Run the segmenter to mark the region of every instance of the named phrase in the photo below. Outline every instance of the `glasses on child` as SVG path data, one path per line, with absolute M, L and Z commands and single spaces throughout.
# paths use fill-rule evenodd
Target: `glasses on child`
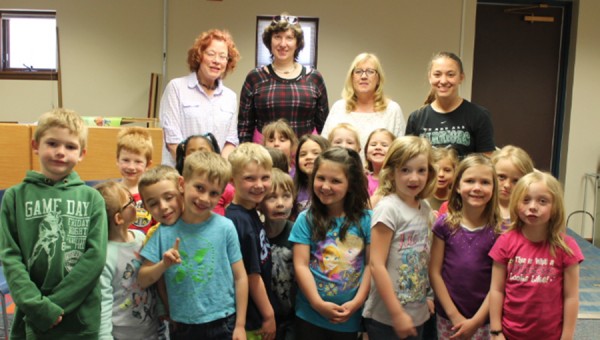
M 370 77 L 375 75 L 378 72 L 374 69 L 369 68 L 367 69 L 354 69 L 353 73 L 355 76 L 362 77 L 364 73 L 365 74 Z
M 221 62 L 228 61 L 228 56 L 225 54 L 217 54 L 217 52 L 210 50 L 202 52 L 207 56 L 207 57 L 214 60 L 215 59 Z
M 135 204 L 135 199 L 131 196 L 130 195 L 129 200 L 121 209 L 122 212 L 124 210 L 131 205 Z
M 271 25 L 275 25 L 282 21 L 288 22 L 290 24 L 297 24 L 299 21 L 298 17 L 294 16 L 284 15 L 279 15 L 274 17 L 272 22 Z

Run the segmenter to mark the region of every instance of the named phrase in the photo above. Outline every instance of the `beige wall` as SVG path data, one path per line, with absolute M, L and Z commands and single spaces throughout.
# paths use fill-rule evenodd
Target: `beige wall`
M 247 73 L 254 65 L 256 15 L 275 15 L 285 11 L 294 15 L 320 17 L 319 30 L 318 67 L 325 79 L 331 104 L 340 97 L 345 74 L 353 58 L 361 52 L 368 51 L 378 55 L 386 72 L 386 93 L 401 105 L 406 116 L 421 103 L 428 90 L 425 74 L 429 59 L 435 50 L 460 51 L 463 0 L 412 1 L 408 0 L 369 1 L 367 6 L 364 1 L 352 0 L 309 0 L 290 2 L 275 0 L 252 1 L 249 7 L 246 0 L 224 0 L 223 2 L 189 1 L 169 1 L 167 79 L 187 74 L 186 52 L 197 35 L 208 28 L 226 28 L 231 32 L 242 55 L 242 59 L 237 68 L 226 80 L 226 84 L 236 92 L 240 90 Z M 465 2 L 474 4 L 474 0 Z
M 584 175 L 588 173 L 600 173 L 600 111 L 597 98 L 600 87 L 598 81 L 600 77 L 600 40 L 600 27 L 597 22 L 600 15 L 600 1 L 592 0 L 580 0 L 579 7 L 576 46 L 576 51 L 574 56 L 574 66 L 572 96 L 572 104 L 570 108 L 570 114 L 568 134 L 567 151 L 562 160 L 565 165 L 565 197 L 567 213 L 583 209 L 584 191 L 585 186 Z M 591 183 L 587 181 L 588 195 L 586 210 L 593 211 L 592 197 L 593 187 Z M 587 237 L 591 237 L 591 223 L 589 218 L 583 220 L 585 229 L 580 231 Z M 579 226 L 582 221 L 581 217 L 573 217 L 571 225 Z M 599 228 L 600 221 L 596 221 Z M 595 217 L 600 217 L 600 213 Z
M 39 9 L 52 9 L 57 11 L 57 24 L 59 29 L 62 76 L 63 105 L 85 115 L 120 116 L 145 117 L 147 111 L 148 91 L 151 72 L 162 72 L 162 17 L 163 9 L 162 0 L 144 0 L 110 1 L 92 0 L 80 1 L 58 0 L 51 1 L 45 0 L 1 0 L 0 8 Z M 35 121 L 40 114 L 58 105 L 57 82 L 49 81 L 0 80 L 0 121 L 11 121 L 30 122 Z
M 327 85 L 331 104 L 340 97 L 344 75 L 353 57 L 363 51 L 374 52 L 379 56 L 386 71 L 386 93 L 401 105 L 406 116 L 420 104 L 428 89 L 425 73 L 428 60 L 434 51 L 449 50 L 461 53 L 468 75 L 462 89 L 462 95 L 470 99 L 473 44 L 476 0 L 374 0 L 367 2 L 356 0 L 309 0 L 290 2 L 278 0 L 224 0 L 219 2 L 170 0 L 167 7 L 167 80 L 187 74 L 186 53 L 197 34 L 210 28 L 227 28 L 232 33 L 243 58 L 236 69 L 224 82 L 237 93 L 248 71 L 254 66 L 255 26 L 256 15 L 278 14 L 284 11 L 301 16 L 315 16 L 320 18 L 318 68 L 323 74 Z M 57 10 L 60 30 L 64 105 L 86 115 L 145 117 L 150 73 L 162 71 L 163 0 L 92 0 L 82 1 L 60 0 L 2 0 L 0 8 L 41 8 Z M 588 99 L 597 97 L 597 81 L 600 77 L 600 48 L 596 38 L 600 33 L 596 20 L 600 15 L 600 2 L 593 0 L 580 0 L 575 53 L 571 56 L 573 63 L 571 107 L 567 107 L 567 128 L 562 163 L 567 213 L 583 207 L 583 174 L 600 170 L 600 138 L 597 132 L 600 121 L 598 110 Z M 39 114 L 57 105 L 55 82 L 8 81 L 0 80 L 0 120 L 34 121 Z

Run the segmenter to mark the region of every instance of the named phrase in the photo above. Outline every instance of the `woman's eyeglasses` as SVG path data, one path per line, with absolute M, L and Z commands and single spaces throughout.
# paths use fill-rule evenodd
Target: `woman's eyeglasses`
M 275 25 L 282 21 L 288 22 L 290 24 L 297 24 L 299 21 L 298 17 L 294 16 L 284 15 L 280 15 L 273 17 L 273 19 L 271 25 Z
M 370 77 L 375 75 L 378 72 L 374 69 L 373 69 L 367 68 L 369 69 L 354 69 L 353 74 L 356 76 L 362 77 L 363 74 L 365 74 Z
M 220 62 L 224 62 L 229 60 L 228 55 L 224 54 L 217 54 L 217 52 L 210 50 L 202 52 L 207 56 L 207 57 L 213 60 L 217 60 Z
M 131 205 L 134 205 L 136 203 L 135 199 L 131 196 L 130 195 L 129 200 L 121 209 L 122 212 L 124 210 Z

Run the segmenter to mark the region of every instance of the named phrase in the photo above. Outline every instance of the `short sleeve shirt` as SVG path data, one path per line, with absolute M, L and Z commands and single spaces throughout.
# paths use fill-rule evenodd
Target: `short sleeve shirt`
M 564 272 L 567 267 L 581 263 L 584 258 L 579 247 L 573 238 L 564 234 L 562 236 L 566 244 L 572 251 L 574 255 L 570 255 L 558 247 L 555 250 L 555 256 L 551 256 L 549 244 L 545 242 L 531 242 L 518 230 L 511 230 L 501 235 L 489 254 L 494 260 L 506 266 L 505 296 L 503 305 L 502 322 L 503 331 L 508 339 L 559 339 L 562 331 L 563 315 L 563 288 Z
M 370 231 L 371 211 L 365 211 L 358 225 L 351 225 L 347 230 L 344 240 L 340 239 L 340 228 L 344 222 L 344 218 L 336 218 L 335 223 L 328 231 L 324 240 L 316 242 L 312 239 L 312 228 L 309 221 L 310 215 L 310 210 L 301 213 L 295 223 L 289 238 L 291 242 L 310 246 L 309 268 L 315 280 L 318 293 L 324 301 L 329 301 L 340 305 L 353 299 L 361 283 L 363 273 L 366 265 L 366 248 L 370 243 Z M 296 315 L 304 320 L 323 328 L 341 332 L 355 332 L 360 330 L 361 316 L 360 310 L 353 314 L 348 321 L 338 324 L 333 324 L 312 308 L 303 293 L 299 290 L 297 295 L 296 306 Z
M 163 253 L 173 247 L 176 239 L 180 238 L 179 251 L 182 263 L 169 267 L 164 274 L 167 290 L 170 309 L 170 317 L 175 321 L 191 324 L 201 324 L 220 319 L 235 313 L 235 293 L 233 275 L 231 265 L 241 260 L 240 246 L 235 228 L 230 220 L 213 213 L 206 222 L 198 224 L 187 224 L 181 218 L 172 226 L 158 228 L 154 235 L 148 241 L 140 255 L 151 262 L 156 263 L 162 260 Z

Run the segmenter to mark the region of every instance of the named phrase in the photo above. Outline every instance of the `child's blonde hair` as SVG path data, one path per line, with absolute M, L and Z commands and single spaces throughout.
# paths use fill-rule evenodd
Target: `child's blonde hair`
M 263 126 L 262 132 L 263 138 L 263 145 L 265 145 L 266 141 L 271 138 L 275 138 L 275 133 L 278 133 L 284 137 L 290 140 L 291 144 L 290 150 L 293 152 L 296 148 L 298 144 L 298 139 L 294 131 L 286 119 L 281 118 L 268 124 Z
M 273 168 L 271 174 L 271 192 L 275 192 L 278 190 L 285 192 L 290 192 L 295 197 L 295 189 L 293 180 L 289 174 L 280 170 L 279 168 Z
M 440 161 L 445 159 L 449 159 L 451 162 L 454 170 L 455 170 L 459 163 L 459 161 L 458 154 L 456 150 L 452 148 L 441 148 L 433 147 L 432 149 L 432 153 L 434 164 L 436 164 Z
M 527 152 L 521 148 L 511 145 L 506 145 L 501 149 L 495 152 L 492 157 L 492 161 L 494 166 L 502 159 L 506 159 L 510 160 L 517 169 L 520 172 L 524 175 L 534 171 L 534 164 L 531 158 Z
M 427 164 L 428 174 L 426 184 L 424 188 L 416 197 L 418 199 L 423 199 L 430 196 L 435 188 L 436 182 L 436 174 L 431 153 L 431 145 L 426 139 L 414 136 L 403 136 L 395 139 L 389 149 L 385 157 L 384 162 L 379 177 L 379 186 L 375 193 L 376 195 L 385 196 L 396 192 L 394 177 L 394 172 L 397 167 L 402 167 L 411 159 L 420 155 L 425 155 L 427 158 Z
M 367 164 L 366 166 L 367 170 L 372 171 L 370 172 L 374 171 L 374 168 L 372 163 L 368 158 L 367 151 L 368 153 L 369 145 L 371 139 L 375 134 L 379 133 L 383 133 L 385 134 L 389 137 L 392 142 L 396 139 L 396 137 L 392 132 L 387 129 L 383 128 L 380 128 L 373 130 L 369 135 L 365 144 L 364 153 L 364 158 Z
M 120 155 L 120 152 L 124 149 L 133 153 L 144 156 L 147 162 L 148 163 L 152 161 L 153 146 L 151 137 L 149 133 L 145 128 L 139 127 L 128 127 L 120 131 L 117 136 L 117 159 Z
M 224 190 L 225 186 L 231 178 L 231 165 L 221 156 L 213 152 L 198 151 L 200 152 L 195 152 L 187 156 L 184 161 L 183 174 L 184 181 L 187 182 L 195 176 L 201 176 L 205 175 L 209 181 L 218 183 L 221 187 L 221 191 Z
M 361 143 L 359 132 L 352 124 L 348 123 L 340 123 L 333 127 L 332 130 L 329 132 L 328 137 L 328 141 L 332 144 L 335 137 L 335 135 L 336 131 L 344 129 L 345 130 L 350 131 L 356 142 L 356 144 L 359 148 L 360 151 Z
M 249 142 L 241 144 L 229 154 L 228 159 L 231 164 L 232 170 L 232 176 L 236 176 L 241 173 L 247 164 L 253 162 L 269 171 L 272 169 L 273 163 L 269 152 L 262 146 L 258 144 Z
M 95 186 L 96 190 L 98 190 L 104 199 L 106 208 L 108 223 L 109 227 L 114 225 L 114 219 L 113 217 L 116 213 L 121 211 L 124 199 L 130 198 L 130 194 L 128 190 L 122 183 L 113 180 L 109 180 L 104 182 L 100 183 Z
M 163 165 L 159 165 L 148 170 L 143 173 L 138 184 L 138 188 L 143 201 L 143 195 L 142 193 L 144 189 L 163 180 L 167 180 L 173 183 L 177 189 L 179 186 L 179 180 L 180 176 L 177 170 L 171 166 Z
M 493 187 L 491 199 L 487 202 L 483 213 L 487 225 L 493 227 L 496 233 L 500 233 L 500 224 L 501 220 L 498 202 L 498 192 L 497 188 L 498 184 L 497 177 L 493 164 L 489 158 L 482 154 L 471 154 L 465 158 L 459 163 L 454 181 L 451 188 L 450 196 L 448 202 L 448 213 L 445 220 L 451 229 L 455 230 L 460 226 L 463 216 L 462 212 L 463 204 L 461 195 L 456 189 L 459 185 L 465 171 L 470 168 L 477 166 L 483 166 L 489 168 L 492 174 L 492 183 Z
M 541 182 L 545 184 L 548 191 L 552 197 L 552 205 L 547 232 L 547 242 L 549 243 L 552 256 L 554 256 L 556 247 L 563 249 L 568 255 L 574 254 L 564 240 L 562 234 L 566 232 L 566 220 L 562 186 L 555 177 L 548 173 L 535 171 L 527 174 L 520 179 L 515 186 L 512 192 L 509 207 L 512 222 L 509 227 L 509 231 L 515 229 L 522 232 L 525 223 L 519 219 L 519 205 L 528 193 L 530 185 L 534 183 Z
M 83 120 L 75 111 L 63 108 L 59 108 L 42 114 L 39 119 L 33 137 L 36 143 L 39 143 L 41 139 L 48 130 L 55 127 L 68 129 L 70 133 L 78 137 L 80 146 L 80 154 L 86 148 L 88 132 L 88 130 Z

